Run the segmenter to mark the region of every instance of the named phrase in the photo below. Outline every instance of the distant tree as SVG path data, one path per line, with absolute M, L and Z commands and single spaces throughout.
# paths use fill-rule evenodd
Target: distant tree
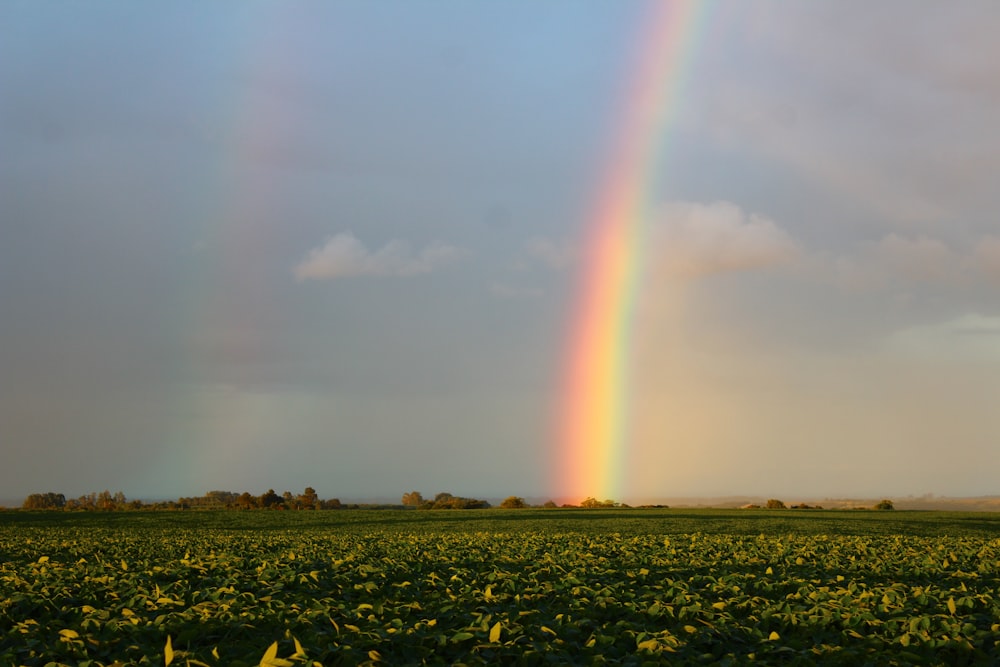
M 510 496 L 501 502 L 500 507 L 507 509 L 518 509 L 525 508 L 526 504 L 523 498 L 515 496 Z
M 337 498 L 328 499 L 319 501 L 318 508 L 323 510 L 340 509 L 342 508 L 341 501 Z
M 266 493 L 261 496 L 258 503 L 261 508 L 273 508 L 281 504 L 282 500 L 282 497 L 276 494 L 273 489 L 269 489 Z
M 246 510 L 252 509 L 258 506 L 257 498 L 256 498 L 247 492 L 243 492 L 238 496 L 235 504 L 238 508 Z
M 776 499 L 769 499 L 766 503 L 766 509 L 786 509 L 786 505 L 783 501 Z
M 306 487 L 301 495 L 296 500 L 300 508 L 305 509 L 316 509 L 319 501 L 316 491 L 311 487 Z
M 424 499 L 421 493 L 417 491 L 410 491 L 412 492 L 402 494 L 402 505 L 407 506 L 418 507 L 424 504 Z
M 892 501 L 888 499 L 883 499 L 873 507 L 878 510 L 894 510 L 894 505 Z
M 438 493 L 434 501 L 427 501 L 418 507 L 418 509 L 485 509 L 491 507 L 487 501 L 473 498 L 465 498 L 446 493 Z
M 109 490 L 104 490 L 98 494 L 97 501 L 97 505 L 98 509 L 106 511 L 114 510 L 116 506 L 112 495 Z
M 544 508 L 553 509 L 551 508 L 556 508 L 558 507 L 556 503 L 552 500 L 547 500 L 543 505 Z
M 612 508 L 620 506 L 618 502 L 610 499 L 603 501 L 599 501 L 592 497 L 589 497 L 580 503 L 580 507 L 589 509 L 596 508 Z
M 63 509 L 67 504 L 65 496 L 61 493 L 48 492 L 40 494 L 31 494 L 27 497 L 22 505 L 23 509 Z

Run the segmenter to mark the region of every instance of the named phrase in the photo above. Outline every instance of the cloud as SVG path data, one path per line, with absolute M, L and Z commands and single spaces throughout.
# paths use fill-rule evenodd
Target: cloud
M 490 285 L 490 292 L 495 296 L 506 299 L 533 299 L 541 297 L 544 291 L 535 287 L 522 287 L 499 282 L 495 282 Z
M 418 252 L 413 252 L 405 241 L 392 240 L 377 251 L 371 252 L 350 231 L 329 237 L 322 246 L 312 249 L 293 271 L 298 281 L 332 279 L 357 276 L 409 276 L 428 273 L 455 260 L 465 254 L 464 250 L 436 241 L 428 244 Z
M 879 241 L 863 243 L 855 254 L 841 257 L 835 261 L 837 283 L 850 288 L 888 288 L 919 284 L 949 285 L 954 287 L 973 288 L 989 281 L 1000 282 L 1000 236 L 983 236 L 972 245 L 952 246 L 939 239 L 923 235 L 909 237 L 890 233 Z
M 853 288 L 885 287 L 901 283 L 956 283 L 962 280 L 966 264 L 961 255 L 943 242 L 926 236 L 906 237 L 896 234 L 889 234 L 877 242 L 863 244 L 858 253 L 853 256 L 840 258 L 837 262 L 838 283 Z
M 889 350 L 907 357 L 932 360 L 963 361 L 1000 361 L 1000 316 L 985 316 L 978 313 L 970 313 L 947 321 L 910 327 L 896 331 L 885 339 L 885 343 Z
M 577 256 L 575 248 L 565 243 L 560 243 L 544 237 L 536 236 L 528 240 L 525 245 L 525 250 L 529 257 L 536 261 L 553 270 L 562 270 L 568 268 L 575 260 Z
M 671 202 L 665 206 L 657 223 L 653 225 L 649 233 L 651 250 L 648 262 L 652 271 L 679 277 L 695 277 L 718 273 L 757 270 L 788 263 L 799 254 L 798 246 L 791 237 L 771 220 L 756 214 L 748 214 L 731 202 L 716 202 L 709 204 L 685 202 Z
M 974 250 L 975 262 L 980 271 L 989 278 L 1000 282 L 1000 237 L 992 236 L 987 236 L 980 240 Z
M 957 7 L 943 3 L 909 18 L 904 28 L 898 18 L 908 5 L 889 1 L 871 9 L 862 25 L 850 7 L 841 3 L 806 3 L 795 6 L 768 2 L 728 10 L 716 28 L 749 47 L 739 51 L 741 77 L 708 77 L 698 105 L 691 104 L 690 122 L 704 129 L 710 138 L 727 149 L 746 149 L 795 171 L 799 178 L 839 195 L 842 201 L 892 224 L 928 229 L 995 210 L 995 188 L 990 177 L 1000 166 L 1000 138 L 990 131 L 992 110 L 1000 103 L 1000 84 L 989 68 L 1000 54 L 1000 46 L 993 37 L 994 11 L 990 3 Z M 927 49 L 928 44 L 962 43 L 962 49 Z

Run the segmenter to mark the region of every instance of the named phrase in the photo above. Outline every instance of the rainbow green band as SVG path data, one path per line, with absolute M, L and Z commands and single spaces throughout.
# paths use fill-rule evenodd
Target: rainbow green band
M 693 44 L 708 3 L 692 0 L 666 0 L 653 3 L 643 25 L 630 82 L 625 94 L 606 174 L 602 181 L 585 237 L 577 300 L 568 337 L 570 342 L 557 429 L 558 453 L 552 465 L 557 496 L 578 502 L 586 496 L 620 499 L 631 454 L 628 418 L 633 309 L 643 270 L 643 236 L 649 216 L 650 195 L 659 162 L 669 138 Z

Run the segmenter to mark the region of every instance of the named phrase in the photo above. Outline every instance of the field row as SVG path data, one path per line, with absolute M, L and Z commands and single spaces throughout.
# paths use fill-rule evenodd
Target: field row
M 257 665 L 266 654 L 274 664 L 483 664 L 516 659 L 527 664 L 640 663 L 665 657 L 688 663 L 770 663 L 885 664 L 890 656 L 902 663 L 949 664 L 1000 661 L 1000 539 L 886 536 L 567 533 L 468 531 L 203 530 L 124 525 L 106 528 L 3 526 L 0 532 L 0 665 L 47 665 L 176 664 Z

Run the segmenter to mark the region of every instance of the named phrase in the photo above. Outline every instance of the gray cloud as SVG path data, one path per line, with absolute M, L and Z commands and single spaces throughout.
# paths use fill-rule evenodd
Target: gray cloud
M 997 199 L 992 176 L 1000 167 L 1000 136 L 984 131 L 1000 101 L 1000 87 L 990 65 L 1000 57 L 1000 45 L 995 41 L 996 7 L 989 3 L 928 6 L 915 13 L 907 2 L 886 2 L 865 9 L 865 20 L 859 20 L 857 8 L 841 3 L 811 3 L 793 6 L 766 2 L 730 11 L 727 38 L 742 44 L 732 53 L 752 54 L 753 62 L 742 63 L 740 76 L 723 78 L 699 94 L 698 112 L 687 121 L 702 128 L 719 146 L 738 153 L 747 148 L 786 164 L 790 169 L 887 223 L 927 230 L 995 207 Z M 963 44 L 957 49 L 928 48 L 928 44 Z

